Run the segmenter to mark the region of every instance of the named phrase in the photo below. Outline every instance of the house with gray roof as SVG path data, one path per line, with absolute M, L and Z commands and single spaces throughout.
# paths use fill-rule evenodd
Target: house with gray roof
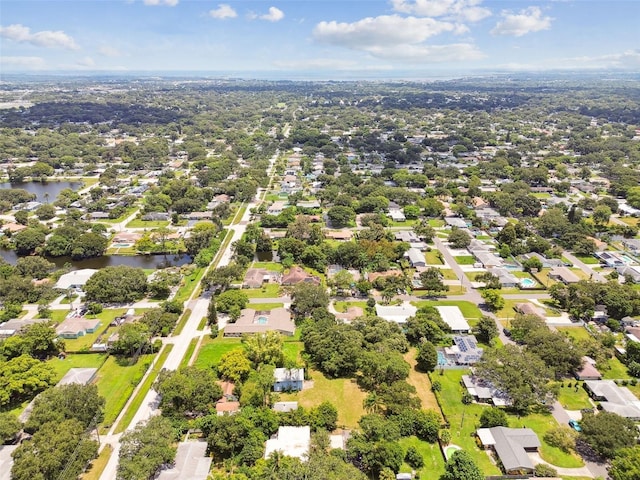
M 540 448 L 541 444 L 535 432 L 529 428 L 509 428 L 500 426 L 491 428 L 482 428 L 477 430 L 477 435 L 481 443 L 485 449 L 492 449 L 498 458 L 506 474 L 529 474 L 534 472 L 535 466 L 529 456 L 529 452 L 535 453 Z
M 611 412 L 636 421 L 640 421 L 640 400 L 626 387 L 619 386 L 612 380 L 586 380 L 584 384 L 585 389 L 593 399 L 600 402 L 600 407 L 605 411 Z
M 224 329 L 224 337 L 240 337 L 245 334 L 253 334 L 264 333 L 267 331 L 277 331 L 287 336 L 292 336 L 295 332 L 295 325 L 291 319 L 291 315 L 289 311 L 282 307 L 266 310 L 261 310 L 257 311 L 251 308 L 243 309 L 240 316 L 235 323 L 228 323 Z
M 410 248 L 406 254 L 412 267 L 426 267 L 427 264 L 425 256 L 421 251 L 415 248 Z
M 206 455 L 207 446 L 207 442 L 200 441 L 179 442 L 178 446 L 175 463 L 173 467 L 169 469 L 161 471 L 157 478 L 159 480 L 204 480 L 208 477 L 212 462 L 212 458 Z

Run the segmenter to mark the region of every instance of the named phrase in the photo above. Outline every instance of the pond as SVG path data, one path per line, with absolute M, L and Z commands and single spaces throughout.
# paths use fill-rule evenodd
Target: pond
M 83 186 L 83 182 L 59 181 L 51 181 L 49 182 L 35 182 L 13 183 L 4 182 L 0 183 L 0 188 L 5 189 L 23 189 L 36 195 L 36 201 L 44 203 L 45 202 L 53 202 L 61 191 L 66 188 L 77 190 Z
M 61 268 L 67 263 L 71 264 L 73 269 L 82 269 L 86 268 L 99 269 L 109 266 L 127 265 L 128 266 L 146 269 L 160 269 L 172 266 L 180 266 L 191 263 L 192 257 L 186 254 L 171 255 L 161 255 L 112 255 L 80 260 L 74 260 L 69 257 L 62 257 L 48 258 L 48 260 L 54 263 L 56 267 Z M 15 251 L 0 249 L 0 255 L 4 260 L 13 265 L 17 262 L 18 256 Z

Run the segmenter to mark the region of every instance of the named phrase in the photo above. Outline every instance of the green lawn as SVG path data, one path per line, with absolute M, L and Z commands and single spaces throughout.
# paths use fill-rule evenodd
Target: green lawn
M 105 413 L 101 431 L 106 432 L 113 423 L 124 406 L 135 387 L 140 381 L 153 358 L 153 354 L 141 356 L 136 364 L 132 365 L 120 365 L 116 357 L 110 356 L 98 372 L 96 384 L 97 384 L 99 394 L 105 398 Z
M 629 379 L 631 378 L 629 374 L 625 365 L 616 357 L 612 357 L 608 362 L 609 369 L 608 369 L 601 373 L 603 374 L 603 379 Z
M 170 222 L 168 221 L 145 221 L 141 219 L 137 218 L 130 222 L 125 226 L 128 228 L 150 228 L 148 229 L 156 228 L 160 228 L 167 227 Z
M 431 219 L 427 221 L 429 225 L 430 226 L 434 228 L 439 228 L 444 226 L 445 224 L 444 220 L 440 219 Z
M 458 278 L 453 270 L 448 268 L 441 268 L 439 269 L 442 275 L 444 280 L 458 280 Z
M 223 354 L 238 348 L 242 348 L 241 339 L 239 338 L 229 338 L 219 337 L 215 339 L 211 339 L 210 337 L 205 337 L 203 340 L 194 365 L 201 368 L 210 368 L 218 363 Z
M 455 256 L 454 258 L 457 264 L 462 265 L 473 265 L 476 261 L 474 257 L 472 256 Z
M 334 304 L 335 309 L 339 312 L 346 312 L 349 307 L 360 307 L 365 311 L 367 307 L 367 301 L 336 301 Z
M 180 368 L 182 368 L 187 367 L 199 340 L 197 337 L 192 339 L 184 356 L 182 360 L 181 359 Z
M 284 303 L 279 303 L 273 302 L 275 303 L 264 302 L 266 303 L 250 303 L 246 306 L 257 311 L 269 311 L 276 308 L 282 308 L 284 305 Z
M 300 392 L 279 394 L 282 401 L 298 401 L 300 405 L 306 408 L 314 407 L 327 400 L 331 401 L 338 410 L 338 428 L 357 428 L 357 423 L 361 416 L 365 413 L 362 405 L 366 394 L 360 389 L 355 380 L 349 379 L 328 379 L 319 371 L 311 370 L 310 373 L 313 386 Z
M 54 367 L 56 374 L 56 381 L 58 381 L 72 368 L 100 368 L 104 363 L 107 358 L 107 354 L 101 353 L 95 354 L 69 354 L 64 360 L 56 357 L 47 360 L 48 364 Z
M 590 255 L 573 255 L 577 258 L 583 263 L 589 265 L 593 265 L 601 263 L 598 259 Z
M 562 382 L 561 385 L 565 385 L 564 387 L 560 386 L 559 391 L 558 400 L 566 410 L 579 410 L 593 407 L 589 400 L 589 397 L 586 391 L 580 382 L 569 381 L 567 382 Z M 577 382 L 579 385 L 577 389 L 574 387 Z M 567 385 L 571 383 L 571 388 Z
M 198 285 L 204 273 L 205 268 L 197 268 L 189 275 L 184 277 L 182 286 L 178 290 L 173 300 L 182 303 L 187 301 L 195 289 Z
M 160 371 L 173 347 L 173 344 L 167 344 L 164 348 L 157 359 L 152 370 L 143 383 L 130 404 L 127 410 L 121 419 L 115 430 L 115 433 L 119 433 L 125 430 L 132 420 L 145 398 L 149 390 L 155 381 Z
M 252 268 L 263 268 L 270 271 L 279 272 L 281 273 L 284 269 L 282 265 L 282 264 L 274 262 L 254 262 L 252 266 Z
M 246 293 L 249 298 L 276 298 L 280 297 L 280 285 L 275 283 L 268 283 L 257 289 L 243 289 L 243 292 Z
M 419 308 L 426 306 L 455 306 L 459 307 L 464 317 L 468 319 L 479 319 L 482 315 L 481 311 L 474 303 L 466 301 L 442 300 L 436 301 L 416 301 L 411 303 Z
M 297 341 L 285 341 L 282 349 L 285 359 L 293 361 L 298 363 L 302 365 L 301 358 L 301 353 L 304 349 L 304 343 Z
M 442 265 L 444 264 L 442 260 L 440 255 L 438 255 L 439 251 L 435 250 L 425 252 L 425 257 L 428 265 Z
M 99 479 L 107 464 L 112 453 L 112 448 L 110 444 L 106 444 L 105 446 L 96 459 L 91 462 L 89 467 L 87 471 L 80 476 L 80 480 L 99 480 Z
M 574 340 L 586 340 L 591 338 L 591 334 L 582 326 L 577 326 L 575 327 L 556 327 L 557 330 L 569 336 Z
M 410 447 L 415 447 L 424 459 L 424 466 L 419 472 L 416 478 L 423 480 L 431 480 L 439 478 L 444 472 L 445 461 L 438 443 L 431 444 L 421 440 L 414 436 L 401 438 L 398 442 L 405 452 Z M 414 469 L 404 462 L 399 472 L 410 473 Z

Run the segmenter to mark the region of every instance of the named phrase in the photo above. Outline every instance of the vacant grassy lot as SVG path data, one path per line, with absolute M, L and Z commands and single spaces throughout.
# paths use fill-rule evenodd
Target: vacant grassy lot
M 304 349 L 304 343 L 297 341 L 285 341 L 282 349 L 285 359 L 291 361 L 296 362 L 301 365 L 303 364 L 301 358 L 301 354 Z
M 164 348 L 157 359 L 150 374 L 146 378 L 130 404 L 129 405 L 127 410 L 121 419 L 115 430 L 115 433 L 120 433 L 126 429 L 140 407 L 149 390 L 155 381 L 167 358 L 173 347 L 173 344 L 167 344 Z
M 280 297 L 280 285 L 273 283 L 269 283 L 262 286 L 264 287 L 257 289 L 243 289 L 242 292 L 246 293 L 249 298 L 276 298 Z
M 436 301 L 422 301 L 410 302 L 419 308 L 426 306 L 458 306 L 460 309 L 464 317 L 468 319 L 479 319 L 482 315 L 480 310 L 474 303 L 466 301 L 442 300 Z
M 284 305 L 284 303 L 276 303 L 278 302 L 271 303 L 268 302 L 264 303 L 250 303 L 246 306 L 257 311 L 269 311 L 276 308 L 282 308 Z
M 419 472 L 417 478 L 421 480 L 431 480 L 439 478 L 444 472 L 445 461 L 438 443 L 431 444 L 421 440 L 414 436 L 399 439 L 399 443 L 405 452 L 410 447 L 415 447 L 424 460 L 424 466 Z M 412 467 L 405 463 L 401 467 L 400 472 L 411 473 Z
M 427 221 L 430 227 L 436 228 L 443 227 L 445 224 L 444 220 L 440 219 L 431 219 Z
M 419 372 L 415 369 L 416 363 L 416 348 L 412 348 L 404 355 L 404 359 L 412 366 L 407 381 L 416 388 L 417 396 L 420 398 L 423 409 L 432 409 L 440 413 L 440 408 L 434 393 L 431 391 L 431 380 L 427 374 Z
M 65 359 L 51 358 L 46 362 L 53 366 L 56 372 L 56 381 L 58 381 L 72 368 L 100 368 L 107 358 L 106 354 L 101 353 L 99 354 L 69 354 Z
M 96 384 L 97 384 L 99 394 L 105 397 L 105 414 L 101 430 L 106 432 L 113 423 L 124 406 L 135 387 L 139 382 L 153 359 L 153 355 L 144 355 L 139 358 L 137 363 L 133 365 L 120 364 L 116 357 L 110 356 L 98 372 Z
M 350 302 L 346 301 L 336 301 L 334 304 L 335 309 L 339 312 L 346 312 L 349 307 L 359 307 L 366 311 L 367 301 L 354 301 Z
M 282 272 L 284 269 L 282 265 L 282 264 L 274 262 L 254 262 L 252 266 L 252 268 L 263 268 L 270 271 L 278 272 Z
M 613 357 L 608 360 L 609 369 L 602 372 L 604 379 L 629 379 L 631 378 L 629 374 L 625 365 L 616 357 Z
M 457 264 L 462 265 L 472 265 L 476 262 L 474 257 L 472 256 L 455 256 L 454 258 Z
M 357 423 L 360 417 L 365 413 L 362 405 L 366 394 L 360 389 L 355 380 L 349 379 L 330 379 L 326 377 L 320 372 L 315 370 L 311 370 L 310 374 L 314 384 L 312 388 L 306 389 L 300 392 L 280 394 L 281 401 L 298 401 L 300 405 L 306 408 L 317 406 L 324 401 L 330 401 L 338 409 L 338 428 L 357 428 Z
M 583 263 L 589 265 L 595 265 L 601 263 L 598 259 L 593 256 L 589 255 L 573 255 Z
M 228 338 L 220 337 L 213 339 L 207 336 L 203 340 L 194 365 L 203 368 L 210 368 L 218 363 L 221 357 L 226 353 L 237 348 L 242 348 L 241 342 L 241 338 Z
M 435 250 L 425 252 L 425 257 L 428 265 L 442 265 L 444 264 L 442 260 L 441 259 L 441 255 L 439 255 L 439 251 Z
M 563 333 L 570 337 L 574 340 L 586 340 L 591 338 L 591 334 L 582 326 L 578 326 L 574 327 L 555 327 L 558 331 Z
M 442 273 L 444 281 L 445 280 L 456 280 L 458 279 L 456 275 L 452 269 L 446 268 L 441 268 L 440 271 Z
M 583 387 L 582 383 L 578 382 L 564 382 L 560 385 L 565 385 L 564 387 L 560 386 L 559 391 L 558 400 L 565 409 L 570 410 L 577 410 L 594 407 L 589 400 L 589 396 Z M 576 389 L 576 383 L 579 383 Z M 571 387 L 567 386 L 570 383 Z

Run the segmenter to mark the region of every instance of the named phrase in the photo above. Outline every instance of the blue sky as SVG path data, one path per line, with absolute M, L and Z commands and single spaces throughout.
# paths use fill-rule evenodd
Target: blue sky
M 623 69 L 640 71 L 640 0 L 599 0 L 509 1 L 469 0 L 396 0 L 378 1 L 356 0 L 336 1 L 314 0 L 269 1 L 181 0 L 2 0 L 0 7 L 0 70 L 4 72 L 24 71 L 172 71 L 253 72 L 257 71 L 314 72 L 330 77 L 332 72 L 358 71 L 391 77 L 402 72 L 441 74 L 479 70 Z

